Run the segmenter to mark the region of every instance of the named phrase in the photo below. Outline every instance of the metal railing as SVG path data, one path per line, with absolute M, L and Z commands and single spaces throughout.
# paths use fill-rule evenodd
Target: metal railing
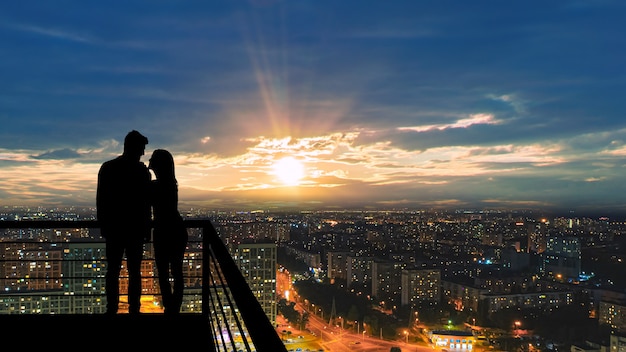
M 188 229 L 200 229 L 201 239 L 197 245 L 201 246 L 201 314 L 207 325 L 207 329 L 216 351 L 244 350 L 249 351 L 286 351 L 286 348 L 268 317 L 246 281 L 239 268 L 218 234 L 210 220 L 187 219 L 184 223 Z M 0 229 L 35 229 L 39 231 L 50 229 L 99 229 L 98 220 L 26 220 L 24 221 L 0 221 Z M 56 283 L 57 278 L 44 275 L 26 278 L 12 277 L 12 266 L 16 259 L 8 260 L 5 252 L 0 252 L 0 279 L 9 280 L 42 280 L 53 287 L 62 283 Z M 60 259 L 40 258 L 21 258 L 30 262 L 40 261 L 55 264 Z M 0 238 L 0 244 L 8 242 L 19 243 L 15 238 L 4 242 Z M 2 291 L 0 298 L 11 293 Z M 99 280 L 103 280 L 104 272 L 99 274 Z M 27 243 L 37 243 L 36 238 Z M 82 312 L 77 314 L 84 314 L 88 318 L 89 314 Z M 70 279 L 72 275 L 67 275 L 66 279 Z M 60 243 L 66 241 L 61 239 Z

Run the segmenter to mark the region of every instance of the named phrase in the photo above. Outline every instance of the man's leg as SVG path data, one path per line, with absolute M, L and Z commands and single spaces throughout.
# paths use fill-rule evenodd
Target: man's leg
M 141 286 L 142 282 L 141 273 L 141 264 L 143 256 L 143 244 L 140 240 L 129 244 L 126 249 L 127 265 L 129 276 L 128 293 L 129 313 L 134 314 L 138 314 L 140 311 Z
M 124 250 L 122 244 L 118 241 L 107 239 L 106 242 L 106 247 L 105 251 L 107 263 L 107 270 L 105 276 L 105 289 L 107 301 L 106 312 L 108 314 L 116 314 L 118 310 L 119 300 L 119 278 Z

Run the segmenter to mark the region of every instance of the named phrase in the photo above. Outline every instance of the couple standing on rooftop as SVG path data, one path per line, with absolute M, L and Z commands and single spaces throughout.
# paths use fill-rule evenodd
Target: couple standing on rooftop
M 119 306 L 119 280 L 123 259 L 125 253 L 128 273 L 128 301 L 130 314 L 138 314 L 140 310 L 141 284 L 141 263 L 143 259 L 144 244 L 153 241 L 155 262 L 164 310 L 165 314 L 176 314 L 180 312 L 184 290 L 182 263 L 187 241 L 187 230 L 178 209 L 178 186 L 175 174 L 174 160 L 170 152 L 164 149 L 156 149 L 152 154 L 147 167 L 140 159 L 144 154 L 148 139 L 136 130 L 132 130 L 125 136 L 123 153 L 117 157 L 102 164 L 99 171 L 96 200 L 97 210 L 97 217 L 101 227 L 101 234 L 105 239 L 105 253 L 107 264 L 107 270 L 105 276 L 105 286 L 107 302 L 107 314 L 116 314 Z M 153 171 L 156 179 L 154 181 L 149 170 Z M 173 286 L 170 282 L 170 272 L 173 279 Z

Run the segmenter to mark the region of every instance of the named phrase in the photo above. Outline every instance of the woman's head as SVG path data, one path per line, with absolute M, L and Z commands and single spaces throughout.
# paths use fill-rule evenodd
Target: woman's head
M 169 178 L 174 179 L 175 177 L 174 162 L 172 154 L 168 151 L 163 149 L 156 149 L 152 154 L 151 158 L 150 158 L 148 167 L 153 170 L 157 178 Z

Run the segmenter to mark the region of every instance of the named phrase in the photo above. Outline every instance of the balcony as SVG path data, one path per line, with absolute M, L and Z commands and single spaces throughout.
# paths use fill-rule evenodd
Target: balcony
M 212 224 L 210 220 L 185 220 L 186 227 L 197 233 L 190 242 L 200 255 L 187 258 L 189 266 L 198 269 L 188 276 L 185 291 L 187 305 L 177 317 L 165 316 L 157 309 L 145 311 L 142 302 L 142 315 L 118 314 L 110 317 L 102 314 L 105 306 L 103 289 L 104 271 L 103 243 L 92 240 L 97 236 L 91 235 L 89 240 L 80 240 L 81 234 L 99 230 L 98 221 L 67 221 L 29 220 L 25 221 L 0 221 L 0 278 L 4 292 L 0 296 L 0 320 L 4 337 L 1 345 L 3 349 L 16 348 L 31 350 L 54 347 L 66 349 L 91 348 L 101 349 L 152 348 L 189 348 L 212 351 L 287 351 L 265 312 Z M 98 247 L 102 250 L 87 255 L 73 255 L 68 248 L 69 243 L 82 248 Z M 49 256 L 42 248 L 58 247 L 55 256 Z M 57 278 L 46 273 L 63 272 Z M 27 274 L 15 277 L 15 271 Z M 155 277 L 143 277 L 148 281 L 154 281 Z M 85 272 L 94 272 L 90 278 Z M 153 260 L 147 256 L 144 262 Z M 122 295 L 124 291 L 122 279 L 121 288 Z

